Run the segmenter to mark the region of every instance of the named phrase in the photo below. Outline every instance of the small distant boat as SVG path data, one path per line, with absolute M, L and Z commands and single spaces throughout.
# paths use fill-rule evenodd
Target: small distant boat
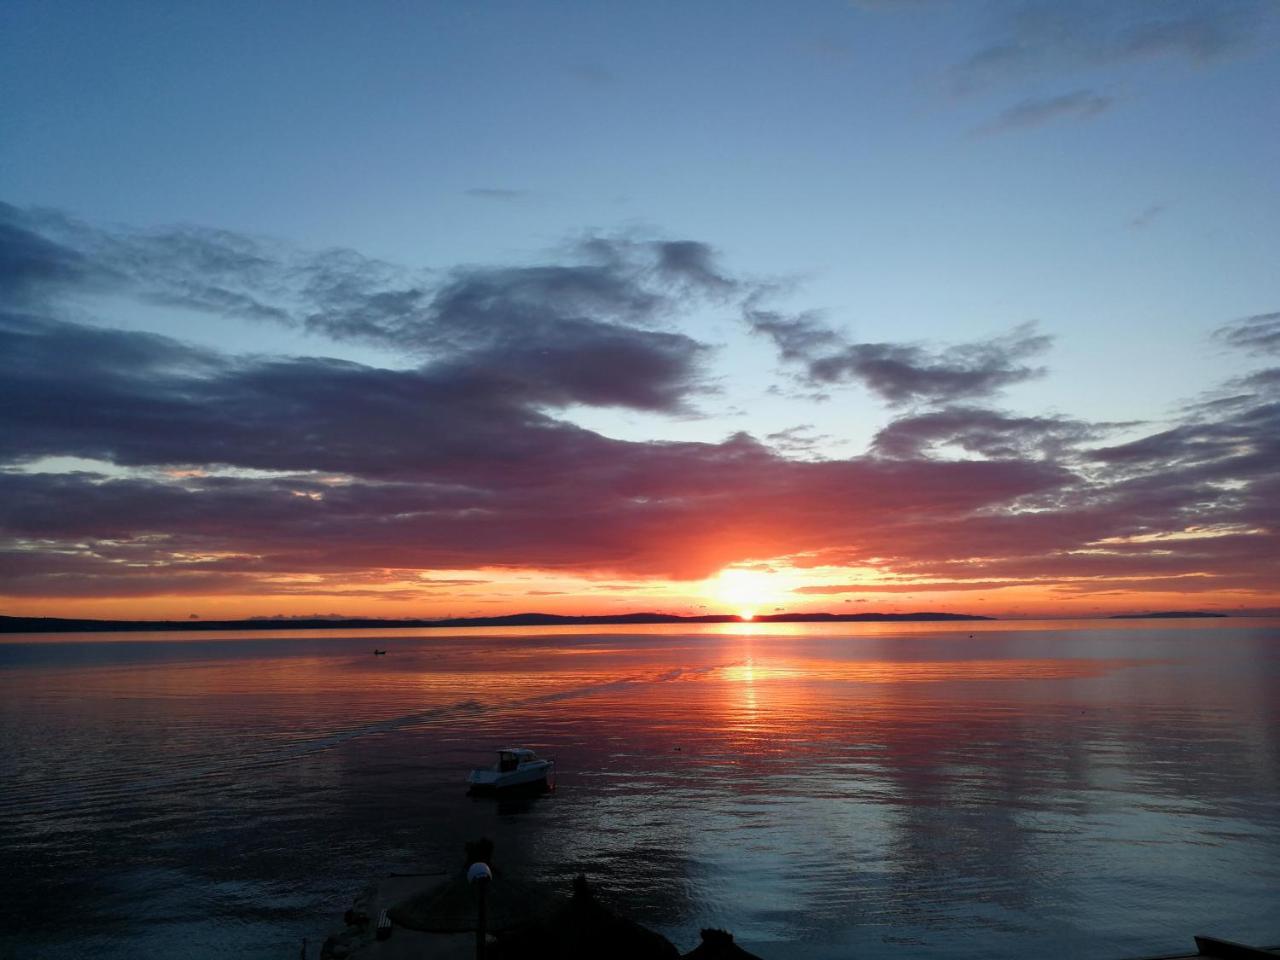
M 537 757 L 534 751 L 526 748 L 505 748 L 498 751 L 498 762 L 490 767 L 473 769 L 468 776 L 468 784 L 473 791 L 486 791 L 518 786 L 548 783 L 554 772 L 554 761 Z
M 387 651 L 385 650 L 374 649 L 374 655 L 379 656 L 385 655 Z

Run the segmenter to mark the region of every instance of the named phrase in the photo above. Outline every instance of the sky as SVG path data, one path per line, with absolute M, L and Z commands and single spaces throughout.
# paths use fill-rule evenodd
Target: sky
M 282 3 L 5 3 L 0 18 L 0 614 L 74 617 L 477 616 L 536 610 L 566 613 L 963 612 L 1005 617 L 1086 616 L 1173 609 L 1280 613 L 1280 6 L 1270 0 L 660 2 Z

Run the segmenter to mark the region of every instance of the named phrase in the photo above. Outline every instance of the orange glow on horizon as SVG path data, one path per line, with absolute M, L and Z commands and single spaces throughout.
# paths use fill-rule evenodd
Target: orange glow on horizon
M 365 617 L 391 620 L 488 617 L 531 612 L 592 616 L 647 612 L 692 616 L 711 613 L 729 613 L 739 624 L 760 623 L 765 614 L 819 612 L 835 614 L 945 612 L 1013 619 L 1090 619 L 1121 613 L 1185 610 L 1266 616 L 1280 612 L 1280 591 L 1258 587 L 1214 588 L 1211 574 L 1145 583 L 1121 576 L 972 584 L 894 578 L 862 568 L 792 566 L 785 558 L 739 567 L 727 567 L 706 580 L 639 579 L 605 571 L 577 573 L 531 569 L 488 568 L 426 571 L 383 569 L 344 574 L 319 573 L 261 578 L 255 589 L 226 592 L 116 596 L 0 596 L 0 613 L 12 616 L 156 620 L 224 620 L 260 617 Z

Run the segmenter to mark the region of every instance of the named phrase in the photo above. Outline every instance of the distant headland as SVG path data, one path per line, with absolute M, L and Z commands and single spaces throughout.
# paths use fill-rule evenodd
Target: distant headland
M 1201 611 L 1162 611 L 1156 612 L 1129 614 L 1118 614 L 1110 616 L 1109 619 L 1169 619 L 1192 618 L 1223 618 L 1228 616 L 1227 614 Z
M 739 616 L 716 614 L 690 616 L 645 612 L 592 616 L 577 616 L 530 612 L 499 616 L 434 619 L 316 618 L 259 617 L 233 620 L 107 620 L 0 616 L 0 633 L 255 630 L 316 629 L 427 628 L 600 625 L 706 623 L 894 622 L 927 621 L 983 621 L 997 618 L 976 615 L 936 612 L 834 614 L 821 612 L 759 615 L 746 622 Z

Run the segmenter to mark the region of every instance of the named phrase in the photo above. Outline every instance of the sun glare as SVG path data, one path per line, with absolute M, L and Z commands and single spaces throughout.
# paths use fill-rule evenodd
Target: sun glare
M 776 606 L 785 590 L 785 586 L 776 574 L 756 569 L 725 568 L 705 583 L 705 593 L 721 610 L 735 611 L 743 621 L 751 620 L 759 612 Z

